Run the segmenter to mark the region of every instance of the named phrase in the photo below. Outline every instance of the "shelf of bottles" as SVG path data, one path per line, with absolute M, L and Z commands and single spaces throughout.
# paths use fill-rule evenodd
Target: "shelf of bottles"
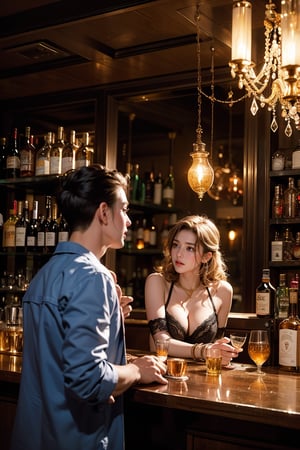
M 300 265 L 300 170 L 289 168 L 284 170 L 273 170 L 270 172 L 272 201 L 271 204 L 270 225 L 271 251 L 270 266 L 277 267 L 295 268 Z

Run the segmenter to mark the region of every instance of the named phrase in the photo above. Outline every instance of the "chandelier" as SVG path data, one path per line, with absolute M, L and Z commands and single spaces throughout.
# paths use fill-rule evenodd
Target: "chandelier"
M 232 77 L 238 77 L 238 88 L 245 88 L 249 96 L 253 97 L 250 110 L 254 116 L 260 107 L 267 105 L 272 114 L 271 129 L 275 133 L 278 128 L 276 113 L 276 107 L 279 103 L 281 110 L 281 115 L 286 121 L 285 133 L 289 138 L 292 134 L 291 120 L 295 123 L 296 129 L 300 130 L 300 0 L 281 0 L 281 14 L 276 12 L 276 6 L 271 0 L 266 4 L 264 25 L 265 31 L 265 40 L 264 65 L 257 75 L 255 71 L 255 65 L 251 58 L 252 24 L 252 5 L 250 1 L 242 0 L 234 2 L 232 13 L 232 51 L 230 64 Z
M 209 154 L 206 150 L 206 144 L 202 142 L 202 132 L 203 132 L 201 124 L 201 107 L 202 103 L 201 94 L 202 93 L 201 88 L 201 59 L 200 36 L 200 14 L 199 5 L 197 5 L 196 15 L 195 18 L 197 29 L 197 95 L 197 99 L 198 113 L 197 118 L 196 141 L 193 145 L 193 151 L 189 154 L 192 158 L 192 164 L 188 171 L 188 181 L 189 185 L 194 192 L 196 192 L 200 201 L 202 200 L 204 195 L 211 187 L 214 179 L 214 172 L 209 162 L 208 158 Z

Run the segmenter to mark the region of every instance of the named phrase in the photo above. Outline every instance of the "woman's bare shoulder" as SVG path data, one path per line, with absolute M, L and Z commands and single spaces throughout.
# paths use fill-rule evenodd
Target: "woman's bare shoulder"
M 166 283 L 166 282 L 162 274 L 158 272 L 153 272 L 147 276 L 146 283 L 149 284 L 161 285 Z

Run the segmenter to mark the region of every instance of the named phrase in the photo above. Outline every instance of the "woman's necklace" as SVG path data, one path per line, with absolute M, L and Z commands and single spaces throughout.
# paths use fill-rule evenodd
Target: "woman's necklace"
M 181 305 L 184 310 L 186 306 L 186 305 L 193 295 L 196 290 L 200 287 L 198 285 L 197 287 L 192 289 L 188 289 L 182 286 L 179 280 L 177 283 L 178 287 L 179 287 L 186 293 L 188 297 L 184 300 L 182 300 L 180 301 L 180 305 Z

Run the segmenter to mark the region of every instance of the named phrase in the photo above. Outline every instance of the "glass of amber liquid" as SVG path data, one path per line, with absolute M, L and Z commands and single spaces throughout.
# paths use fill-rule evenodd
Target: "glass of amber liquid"
M 250 357 L 256 365 L 257 369 L 255 373 L 260 376 L 265 374 L 261 369 L 262 365 L 266 362 L 270 355 L 270 344 L 267 330 L 251 330 L 248 345 L 248 352 Z

